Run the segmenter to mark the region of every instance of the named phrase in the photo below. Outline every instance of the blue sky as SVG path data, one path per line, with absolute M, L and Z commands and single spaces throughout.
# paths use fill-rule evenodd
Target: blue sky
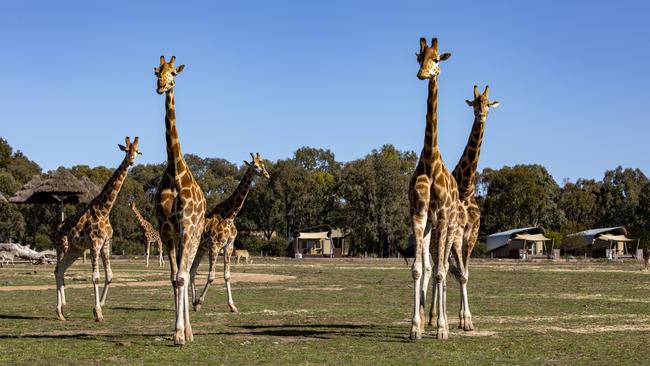
M 421 151 L 427 86 L 415 76 L 418 66 L 415 59 L 419 36 L 439 37 L 441 50 L 453 53 L 443 65 L 439 83 L 439 141 L 446 164 L 454 166 L 465 145 L 474 114 L 463 101 L 471 97 L 473 84 L 491 85 L 491 97 L 502 104 L 489 114 L 479 169 L 534 162 L 546 166 L 555 179 L 602 178 L 603 172 L 620 165 L 639 168 L 650 175 L 648 96 L 650 92 L 650 31 L 648 2 L 550 1 L 413 2 L 327 1 L 149 2 L 50 2 L 18 1 L 4 4 L 0 17 L 0 31 L 3 35 L 0 135 L 46 169 L 79 164 L 117 166 L 124 155 L 115 147 L 127 135 L 141 137 L 139 163 L 164 162 L 164 97 L 156 94 L 153 70 L 160 55 L 177 55 L 177 64 L 185 63 L 185 71 L 177 78 L 176 95 L 178 124 L 183 152 L 241 162 L 253 150 L 272 160 L 289 157 L 300 145 L 332 149 L 339 161 L 353 160 L 388 142 L 400 149 Z

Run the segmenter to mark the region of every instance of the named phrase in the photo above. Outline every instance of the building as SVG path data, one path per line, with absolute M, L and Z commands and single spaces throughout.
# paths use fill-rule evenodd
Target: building
M 587 248 L 587 252 L 593 257 L 604 257 L 609 259 L 626 258 L 632 258 L 631 248 L 629 246 L 630 242 L 639 241 L 627 237 L 627 230 L 623 227 L 612 227 L 610 228 L 602 228 L 592 229 L 569 235 L 569 237 L 576 237 L 581 239 Z
M 348 235 L 346 235 L 339 229 L 333 229 L 327 225 L 322 225 L 293 232 L 290 238 L 289 245 L 287 249 L 291 256 L 298 257 L 310 256 L 317 257 L 340 257 L 347 256 L 349 251 Z
M 534 226 L 535 227 L 519 228 L 492 234 L 487 236 L 486 241 L 487 248 L 492 258 L 514 258 L 527 259 L 536 257 L 540 258 L 547 257 L 553 251 L 554 243 L 551 239 L 544 236 L 545 231 L 542 227 Z

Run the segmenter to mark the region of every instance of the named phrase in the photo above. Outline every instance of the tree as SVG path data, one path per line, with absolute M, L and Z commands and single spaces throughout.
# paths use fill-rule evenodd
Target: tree
M 352 249 L 358 252 L 367 251 L 383 256 L 394 254 L 398 245 L 403 246 L 406 242 L 410 233 L 407 193 L 408 183 L 416 162 L 416 155 L 412 152 L 400 152 L 391 145 L 385 145 L 379 150 L 374 150 L 364 158 L 346 164 L 343 170 L 339 191 L 342 199 L 342 215 L 346 227 L 352 234 L 355 245 Z
M 600 184 L 594 180 L 583 179 L 579 179 L 574 183 L 566 182 L 560 191 L 559 202 L 559 207 L 564 211 L 567 221 L 566 226 L 575 232 L 595 227 L 598 217 L 598 196 L 600 189 Z M 561 231 L 566 234 L 564 230 Z
M 479 178 L 480 192 L 484 192 L 485 196 L 480 199 L 482 218 L 481 236 L 514 228 L 540 225 L 548 229 L 559 229 L 566 220 L 564 213 L 557 205 L 557 201 L 560 191 L 559 187 L 552 177 L 545 168 L 539 165 L 517 165 L 513 167 L 504 167 L 498 170 L 484 170 Z
M 598 219 L 598 223 L 601 227 L 616 226 L 628 226 L 628 228 L 634 227 L 636 222 L 636 215 L 641 189 L 648 183 L 648 179 L 641 170 L 628 168 L 624 169 L 620 166 L 613 170 L 606 170 L 601 186 L 597 201 L 599 210 Z

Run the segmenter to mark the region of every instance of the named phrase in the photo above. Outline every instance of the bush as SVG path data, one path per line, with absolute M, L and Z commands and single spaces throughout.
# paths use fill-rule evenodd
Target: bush
M 48 235 L 42 233 L 38 233 L 35 235 L 35 239 L 34 250 L 39 251 L 47 250 L 53 248 L 53 244 L 52 241 Z
M 245 248 L 252 254 L 257 255 L 264 253 L 265 256 L 285 256 L 286 254 L 287 240 L 283 237 L 277 237 L 267 240 L 256 236 L 248 235 L 249 236 L 243 235 L 234 246 L 238 249 Z
M 141 242 L 137 242 L 121 238 L 122 237 L 113 237 L 112 242 L 111 254 L 120 255 L 126 254 L 127 255 L 142 255 L 144 252 L 143 244 Z
M 480 242 L 479 240 L 475 246 L 471 254 L 471 256 L 476 258 L 487 257 L 489 254 L 488 249 L 486 243 Z

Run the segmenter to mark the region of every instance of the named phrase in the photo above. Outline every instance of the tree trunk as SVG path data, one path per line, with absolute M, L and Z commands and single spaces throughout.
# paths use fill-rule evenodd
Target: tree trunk
M 30 248 L 26 246 L 21 245 L 12 243 L 2 243 L 0 246 L 0 252 L 7 252 L 11 254 L 16 257 L 33 261 L 40 263 L 46 262 L 50 260 L 54 260 L 56 257 L 56 252 L 52 250 L 48 250 L 40 252 L 35 251 Z

